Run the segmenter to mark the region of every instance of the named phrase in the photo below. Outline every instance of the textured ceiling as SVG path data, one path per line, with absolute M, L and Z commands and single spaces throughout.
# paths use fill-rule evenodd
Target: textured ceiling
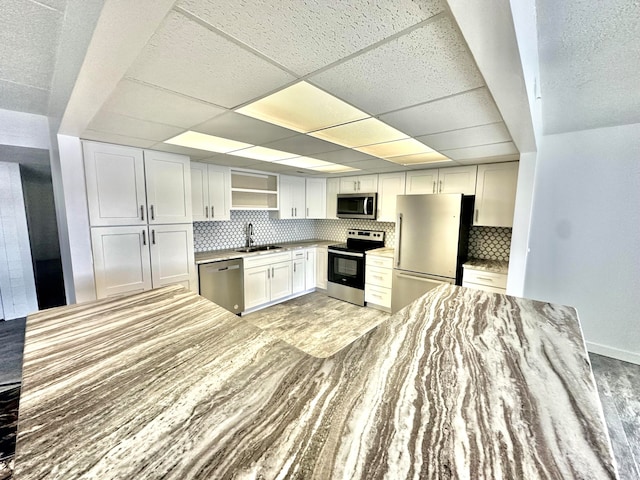
M 0 108 L 10 110 L 40 114 L 47 114 L 49 96 L 55 63 L 55 55 L 59 39 L 61 25 L 63 19 L 66 0 L 3 0 L 0 14 Z
M 575 0 L 569 1 L 537 0 L 538 20 L 538 35 L 544 132 L 550 134 L 640 122 L 640 2 L 636 0 Z
M 442 0 L 352 0 L 348 2 L 329 2 L 318 0 L 261 1 L 183 0 L 177 2 L 142 50 L 107 102 L 103 105 L 82 136 L 86 138 L 185 153 L 198 160 L 282 172 L 319 172 L 163 144 L 165 140 L 187 129 L 352 166 L 369 173 L 402 170 L 406 167 L 236 113 L 236 109 L 295 83 L 304 80 L 412 136 L 433 140 L 435 148 L 450 151 L 451 165 L 518 158 L 518 152 L 466 44 Z

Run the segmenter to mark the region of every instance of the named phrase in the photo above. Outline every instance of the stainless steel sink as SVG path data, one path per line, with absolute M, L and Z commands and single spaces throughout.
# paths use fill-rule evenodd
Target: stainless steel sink
M 284 248 L 283 247 L 275 245 L 264 245 L 262 246 L 257 246 L 244 248 L 236 250 L 238 252 L 247 253 L 265 251 Z

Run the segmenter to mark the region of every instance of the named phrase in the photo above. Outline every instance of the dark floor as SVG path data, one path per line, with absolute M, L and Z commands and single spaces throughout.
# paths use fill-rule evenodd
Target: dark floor
M 592 366 L 619 470 L 621 480 L 640 480 L 640 366 L 594 354 L 590 354 Z M 7 480 L 11 477 L 13 456 L 15 452 L 15 439 L 17 424 L 18 405 L 22 367 L 22 356 L 24 337 L 25 319 L 0 322 L 0 480 Z

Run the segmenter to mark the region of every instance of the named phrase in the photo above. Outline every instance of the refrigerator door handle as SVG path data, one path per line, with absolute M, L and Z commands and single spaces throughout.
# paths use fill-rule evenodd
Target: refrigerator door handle
M 400 258 L 402 233 L 402 225 L 403 217 L 402 213 L 398 213 L 398 240 L 397 242 L 398 248 L 395 249 L 396 255 L 396 267 L 400 267 Z

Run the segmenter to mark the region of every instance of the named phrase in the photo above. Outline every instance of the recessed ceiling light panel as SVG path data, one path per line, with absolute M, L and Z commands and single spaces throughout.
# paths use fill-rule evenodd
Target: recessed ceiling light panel
M 237 112 L 251 117 L 304 133 L 365 118 L 369 116 L 360 110 L 308 83 L 303 81 L 286 88 L 237 110 Z
M 298 157 L 280 161 L 276 163 L 280 164 L 302 168 L 311 169 L 317 167 L 326 167 L 335 165 L 333 163 L 313 158 L 300 156 L 302 157 Z
M 328 173 L 338 173 L 354 171 L 358 171 L 361 169 L 351 167 L 344 165 L 335 164 L 328 166 L 320 167 L 316 167 L 310 168 L 313 170 Z
M 449 158 L 437 152 L 432 152 L 428 153 L 418 154 L 392 157 L 385 159 L 391 162 L 403 165 L 412 165 L 421 164 L 442 162 L 451 161 Z
M 377 119 L 373 118 L 366 119 L 310 133 L 309 135 L 341 145 L 351 148 L 374 144 L 394 141 L 408 138 L 407 135 Z
M 220 153 L 226 153 L 253 146 L 249 144 L 192 131 L 188 131 L 164 141 L 165 143 L 187 147 Z
M 248 148 L 231 152 L 228 154 L 263 161 L 272 162 L 292 158 L 298 156 L 295 154 L 281 151 L 264 147 L 257 146 L 253 146 Z
M 412 138 L 407 139 L 353 148 L 355 150 L 382 158 L 386 158 L 434 152 L 434 150 L 417 140 Z

